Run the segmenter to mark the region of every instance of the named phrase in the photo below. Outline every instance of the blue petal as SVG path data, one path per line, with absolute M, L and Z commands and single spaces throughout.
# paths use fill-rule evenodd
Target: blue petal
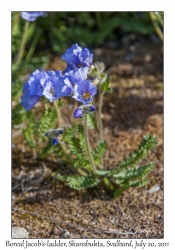
M 95 106 L 89 106 L 89 108 L 90 112 L 94 112 L 96 110 Z
M 78 55 L 79 55 L 79 54 L 82 50 L 82 48 L 77 45 L 79 44 L 73 44 L 70 49 L 69 47 L 64 54 L 63 54 L 61 58 L 67 62 L 68 63 L 72 63 L 76 65 L 77 67 L 80 63 Z
M 69 78 L 71 82 L 76 83 L 83 81 L 87 79 L 87 76 L 89 68 L 87 67 L 83 67 L 81 68 L 77 68 L 74 70 L 69 72 Z
M 21 104 L 27 111 L 29 110 L 40 100 L 40 96 L 31 96 L 25 93 L 21 98 Z
M 79 59 L 81 64 L 83 65 L 81 66 L 91 66 L 93 61 L 93 56 L 89 51 L 87 48 L 84 48 L 79 55 Z
M 56 146 L 58 143 L 58 139 L 59 138 L 55 137 L 51 140 L 53 141 L 53 145 Z
M 61 72 L 64 74 L 68 73 L 73 70 L 78 68 L 76 66 L 74 63 L 68 62 L 65 70 Z

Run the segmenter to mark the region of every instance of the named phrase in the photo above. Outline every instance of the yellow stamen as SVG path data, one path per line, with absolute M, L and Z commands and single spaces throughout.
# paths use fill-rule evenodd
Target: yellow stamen
M 88 92 L 84 92 L 82 96 L 84 99 L 89 99 L 90 97 L 90 93 Z

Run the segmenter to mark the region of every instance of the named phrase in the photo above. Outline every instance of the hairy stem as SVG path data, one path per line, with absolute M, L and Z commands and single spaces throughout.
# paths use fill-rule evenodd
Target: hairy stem
M 25 24 L 24 31 L 21 44 L 17 59 L 15 65 L 17 67 L 19 63 L 20 63 L 22 58 L 23 58 L 24 51 L 27 39 L 27 35 L 29 27 L 30 22 L 28 21 L 26 21 Z
M 58 127 L 61 127 L 62 123 L 61 118 L 60 109 L 57 103 L 57 101 L 55 101 L 53 102 L 57 113 Z M 60 142 L 60 147 L 61 145 L 62 150 L 64 153 L 68 161 L 71 162 L 72 160 L 68 153 L 67 152 L 66 146 L 64 142 Z
M 99 135 L 99 140 L 102 141 L 103 139 L 103 133 L 102 133 L 103 131 L 102 120 L 101 116 L 102 112 L 102 105 L 103 93 L 101 88 L 102 88 L 101 84 L 98 84 L 98 100 L 99 104 L 98 109 L 98 118 L 99 128 L 98 126 L 99 131 L 98 129 Z M 101 166 L 103 166 L 103 157 L 101 157 Z
M 61 121 L 60 109 L 57 103 L 57 101 L 54 101 L 53 103 L 57 113 L 57 115 L 58 127 L 60 127 L 62 122 Z
M 102 132 L 103 128 L 102 124 L 102 120 L 101 116 L 102 112 L 102 104 L 103 92 L 101 90 L 101 86 L 99 83 L 98 88 L 98 104 L 99 102 L 98 111 L 98 116 L 99 130 L 99 140 L 101 141 L 103 140 L 103 136 Z
M 86 150 L 90 163 L 92 167 L 92 168 L 94 175 L 96 171 L 96 167 L 91 154 L 90 149 L 90 145 L 88 135 L 88 129 L 87 122 L 88 118 L 87 120 L 88 117 L 86 116 L 88 116 L 85 112 L 85 121 L 84 126 L 85 136 Z

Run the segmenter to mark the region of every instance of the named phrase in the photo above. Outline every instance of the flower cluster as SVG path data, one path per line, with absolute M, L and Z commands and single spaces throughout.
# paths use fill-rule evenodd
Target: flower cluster
M 37 17 L 45 15 L 44 14 L 44 12 L 21 12 L 21 17 L 27 21 L 28 21 L 32 22 L 36 20 Z
M 66 61 L 67 65 L 66 69 L 63 71 L 48 71 L 44 72 L 40 70 L 36 70 L 31 74 L 29 79 L 23 86 L 23 91 L 24 93 L 21 98 L 21 103 L 27 111 L 31 109 L 40 99 L 41 95 L 48 99 L 52 102 L 59 98 L 66 96 L 70 96 L 84 104 L 83 108 L 79 108 L 82 112 L 75 111 L 74 116 L 75 118 L 80 117 L 87 111 L 91 112 L 95 111 L 95 106 L 87 106 L 92 102 L 93 98 L 97 91 L 96 87 L 91 81 L 88 77 L 88 72 L 93 60 L 93 56 L 88 49 L 79 47 L 78 44 L 74 44 L 63 54 L 62 59 Z

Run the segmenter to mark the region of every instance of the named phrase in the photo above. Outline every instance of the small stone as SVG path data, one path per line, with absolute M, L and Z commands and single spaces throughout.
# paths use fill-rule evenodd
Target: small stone
M 28 238 L 28 234 L 27 230 L 21 227 L 15 226 L 16 227 L 12 227 L 12 238 Z

